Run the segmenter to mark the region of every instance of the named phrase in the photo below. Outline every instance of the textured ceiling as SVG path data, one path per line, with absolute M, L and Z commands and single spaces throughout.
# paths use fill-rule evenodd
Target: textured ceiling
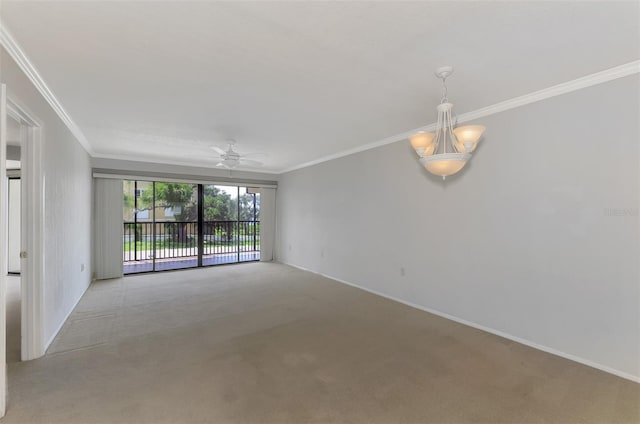
M 2 1 L 1 18 L 59 100 L 84 133 L 97 156 L 199 165 L 216 163 L 211 145 L 223 146 L 227 137 L 237 138 L 239 152 L 263 152 L 261 171 L 278 171 L 432 123 L 441 90 L 432 70 L 446 63 L 457 69 L 449 81 L 449 94 L 458 114 L 639 59 L 638 2 L 165 2 L 24 2 Z

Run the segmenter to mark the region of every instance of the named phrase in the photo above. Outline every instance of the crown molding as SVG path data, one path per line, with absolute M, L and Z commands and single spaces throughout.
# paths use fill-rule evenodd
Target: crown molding
M 640 59 L 624 64 L 537 91 L 510 99 L 482 108 L 462 114 L 457 116 L 457 122 L 462 123 L 502 112 L 547 99 L 634 74 L 640 73 Z M 436 123 L 410 130 L 387 138 L 329 155 L 282 170 L 282 174 L 322 163 L 328 161 L 404 140 L 419 131 L 431 132 L 436 130 Z
M 604 83 L 640 72 L 640 60 L 638 60 L 618 66 L 543 89 L 488 106 L 474 111 L 468 112 L 458 116 L 458 122 L 465 122 L 505 111 L 529 104 L 575 91 L 585 88 Z
M 0 43 L 26 76 L 63 122 L 78 141 L 89 154 L 93 154 L 93 150 L 79 127 L 75 123 L 57 99 L 28 57 L 13 37 L 4 23 L 0 19 Z

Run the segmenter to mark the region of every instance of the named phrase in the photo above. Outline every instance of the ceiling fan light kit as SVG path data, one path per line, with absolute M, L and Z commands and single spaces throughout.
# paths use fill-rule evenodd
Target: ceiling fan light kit
M 427 132 L 421 131 L 409 137 L 409 141 L 420 159 L 419 160 L 426 170 L 435 175 L 442 176 L 443 180 L 448 176 L 456 174 L 463 168 L 471 157 L 471 153 L 475 150 L 480 139 L 486 127 L 479 125 L 472 125 L 455 127 L 452 118 L 453 104 L 448 101 L 447 94 L 446 80 L 453 72 L 453 68 L 449 66 L 442 66 L 435 71 L 435 75 L 442 80 L 442 94 L 441 103 L 437 106 L 438 116 L 435 132 Z

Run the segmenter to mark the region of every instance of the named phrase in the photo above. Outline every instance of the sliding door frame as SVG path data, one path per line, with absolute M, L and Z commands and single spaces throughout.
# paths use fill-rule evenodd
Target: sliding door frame
M 241 228 L 241 213 L 240 188 L 245 187 L 248 191 L 249 185 L 242 185 L 219 183 L 189 182 L 164 180 L 158 181 L 151 178 L 147 179 L 139 179 L 127 179 L 134 182 L 134 249 L 136 249 L 134 256 L 134 261 L 138 260 L 137 244 L 138 204 L 138 183 L 142 181 L 146 183 L 151 183 L 152 195 L 151 215 L 152 257 L 151 270 L 145 271 L 126 273 L 129 275 L 152 272 L 160 272 L 165 270 L 157 270 L 157 257 L 156 250 L 157 244 L 156 240 L 157 236 L 156 205 L 156 183 L 163 182 L 181 184 L 192 184 L 196 186 L 197 194 L 197 244 L 196 265 L 183 268 L 179 267 L 175 269 L 189 269 L 237 263 L 258 261 L 260 259 L 246 260 L 241 260 L 242 253 L 240 236 Z M 236 218 L 233 227 L 236 233 L 235 251 L 236 261 L 232 262 L 216 264 L 204 264 L 204 259 L 205 219 L 204 215 L 205 203 L 205 186 L 232 187 L 236 189 L 235 197 L 236 203 Z M 256 193 L 248 193 L 252 194 L 253 212 L 253 246 L 255 251 L 257 235 L 257 227 L 256 223 L 257 211 Z M 104 173 L 97 176 L 103 177 Z M 165 269 L 168 271 L 173 269 Z
M 197 184 L 198 197 L 197 195 L 198 201 L 197 210 L 198 218 L 198 243 L 197 266 L 198 268 L 203 267 L 204 235 L 204 184 Z

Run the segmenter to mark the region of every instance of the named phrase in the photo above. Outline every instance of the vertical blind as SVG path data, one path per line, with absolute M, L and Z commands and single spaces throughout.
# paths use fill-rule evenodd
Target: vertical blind
M 261 195 L 260 204 L 261 208 L 260 213 L 260 261 L 272 261 L 275 240 L 276 222 L 276 189 L 272 188 L 261 188 Z
M 123 208 L 123 180 L 95 178 L 95 220 L 94 227 L 95 235 L 94 239 L 95 265 L 96 279 L 118 278 L 123 276 L 123 228 L 122 224 Z

